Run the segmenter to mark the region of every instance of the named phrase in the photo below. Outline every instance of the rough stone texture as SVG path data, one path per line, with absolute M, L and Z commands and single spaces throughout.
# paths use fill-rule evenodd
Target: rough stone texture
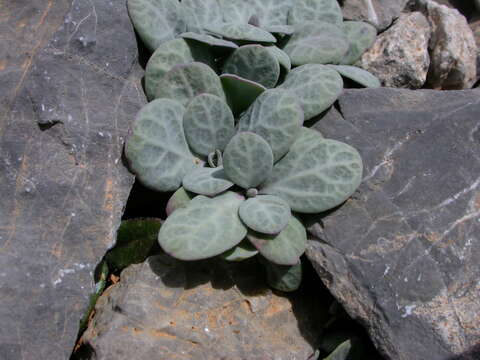
M 67 359 L 76 341 L 79 321 L 87 305 L 89 294 L 93 291 L 92 270 L 113 241 L 133 178 L 122 165 L 121 158 L 123 137 L 134 115 L 144 100 L 139 85 L 139 70 L 135 68 L 137 53 L 135 37 L 123 1 L 94 0 L 88 1 L 19 0 L 15 1 L 0 1 L 2 17 L 1 33 L 0 88 L 1 98 L 0 125 L 0 322 L 0 360 L 33 359 Z
M 400 14 L 407 4 L 408 0 L 344 0 L 342 7 L 344 18 L 350 20 L 357 20 L 369 22 L 376 27 L 380 31 L 384 30 L 391 25 L 392 21 L 399 17 Z
M 430 58 L 428 52 L 428 44 L 430 37 L 430 27 L 426 18 L 419 12 L 414 12 L 409 14 L 402 14 L 392 27 L 377 37 L 377 39 L 374 44 L 362 57 L 357 64 L 364 69 L 369 71 L 378 77 L 384 86 L 388 87 L 409 88 L 414 89 L 422 87 L 425 83 L 430 62 Z
M 365 163 L 364 181 L 352 198 L 336 211 L 321 218 L 310 217 L 309 230 L 323 241 L 310 241 L 307 254 L 324 282 L 351 315 L 365 325 L 377 347 L 387 359 L 404 360 L 474 360 L 480 357 L 480 245 L 480 90 L 438 92 L 430 90 L 369 89 L 346 91 L 340 99 L 340 106 L 345 120 L 319 121 L 317 127 L 326 136 L 353 144 L 361 153 Z
M 253 259 L 240 263 L 222 263 L 217 260 L 189 263 L 178 261 L 166 255 L 158 255 L 148 259 L 145 263 L 131 266 L 122 272 L 120 282 L 106 290 L 97 303 L 95 315 L 82 339 L 90 350 L 90 359 L 103 360 L 200 359 L 251 360 L 270 359 L 281 360 L 308 360 L 318 345 L 320 330 L 328 315 L 318 296 L 308 295 L 301 291 L 280 296 L 268 289 L 258 263 Z
M 476 80 L 477 82 L 480 78 L 480 18 L 479 18 L 469 24 L 470 27 L 474 36 L 477 48 L 477 56 L 476 65 L 477 75 Z
M 431 0 L 417 0 L 416 4 L 416 8 L 422 11 L 427 18 L 432 28 L 432 33 L 429 45 L 431 62 L 427 80 L 428 86 L 435 89 L 467 89 L 472 87 L 476 80 L 476 69 L 477 49 L 474 36 L 464 16 L 459 13 L 458 10 L 449 8 L 444 5 L 440 5 Z

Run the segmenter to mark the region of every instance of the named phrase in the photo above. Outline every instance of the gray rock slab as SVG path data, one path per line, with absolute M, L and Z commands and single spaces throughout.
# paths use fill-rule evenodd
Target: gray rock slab
M 362 56 L 356 65 L 374 74 L 381 82 L 383 86 L 388 87 L 417 89 L 422 87 L 426 81 L 430 63 L 430 59 L 428 47 L 431 34 L 431 28 L 425 16 L 420 11 L 407 14 L 402 14 L 398 20 L 387 30 L 378 36 L 372 47 L 366 52 Z
M 134 116 L 144 100 L 139 82 L 141 72 L 136 65 L 137 52 L 135 36 L 124 3 L 105 0 L 78 1 L 8 1 L 2 8 L 2 21 L 5 14 L 2 35 L 2 55 L 6 55 L 0 63 L 0 85 L 2 93 L 0 119 L 0 301 L 0 359 L 67 359 L 72 350 L 77 336 L 79 321 L 88 304 L 88 297 L 93 292 L 92 271 L 107 249 L 112 246 L 133 179 L 121 161 L 123 139 Z
M 200 359 L 256 360 L 265 359 L 290 360 L 298 359 L 306 360 L 312 357 L 320 339 L 320 331 L 328 316 L 328 311 L 319 297 L 302 291 L 286 294 L 279 294 L 271 291 L 266 284 L 263 270 L 254 258 L 240 263 L 223 263 L 217 259 L 200 262 L 182 262 L 165 255 L 158 255 L 147 259 L 146 263 L 130 266 L 121 273 L 120 281 L 106 290 L 96 303 L 95 314 L 81 340 L 90 351 L 90 358 L 95 360 Z
M 322 217 L 309 217 L 309 231 L 322 241 L 310 241 L 306 254 L 327 286 L 351 315 L 365 325 L 377 347 L 387 359 L 404 360 L 471 360 L 480 358 L 480 246 L 480 90 L 438 92 L 429 90 L 369 89 L 365 90 L 347 90 L 340 99 L 340 106 L 344 119 L 332 115 L 315 125 L 325 136 L 347 142 L 359 149 L 364 160 L 364 180 L 358 191 L 339 209 Z

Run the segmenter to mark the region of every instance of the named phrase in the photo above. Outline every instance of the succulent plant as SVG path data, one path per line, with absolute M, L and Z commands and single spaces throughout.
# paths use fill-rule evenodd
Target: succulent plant
M 353 147 L 338 141 L 324 138 L 318 131 L 304 127 L 304 122 L 319 116 L 335 102 L 343 90 L 343 77 L 367 87 L 376 87 L 381 84 L 372 74 L 351 65 L 374 43 L 376 32 L 370 24 L 352 21 L 344 22 L 337 0 L 132 0 L 128 0 L 129 12 L 138 34 L 153 53 L 146 67 L 145 88 L 149 102 L 137 115 L 125 148 L 130 167 L 144 185 L 157 191 L 174 192 L 167 205 L 168 217 L 159 232 L 158 241 L 164 251 L 181 260 L 196 260 L 216 256 L 228 261 L 239 261 L 257 255 L 265 265 L 269 282 L 276 290 L 291 291 L 299 287 L 301 276 L 300 257 L 306 249 L 307 235 L 299 213 L 318 213 L 334 208 L 349 198 L 360 184 L 363 170 L 361 157 Z

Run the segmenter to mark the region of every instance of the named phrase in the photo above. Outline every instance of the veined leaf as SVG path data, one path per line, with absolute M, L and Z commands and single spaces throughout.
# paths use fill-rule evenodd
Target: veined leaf
M 234 185 L 231 181 L 228 180 L 222 167 L 217 168 L 195 168 L 186 175 L 183 180 L 183 187 L 188 191 L 201 195 L 210 196 L 210 197 L 215 196 L 225 191 Z
M 192 199 L 196 194 L 191 194 L 193 193 L 188 192 L 182 187 L 181 187 L 175 192 L 174 192 L 167 203 L 166 207 L 166 211 L 167 217 L 171 215 L 174 211 L 178 209 L 186 206 Z
M 289 13 L 288 20 L 288 25 L 302 24 L 308 21 L 323 22 L 327 22 L 340 25 L 343 19 L 342 12 L 337 0 L 295 0 L 292 8 Z
M 371 47 L 375 41 L 377 33 L 376 28 L 370 24 L 365 22 L 353 21 L 347 21 L 342 24 L 342 28 L 343 28 L 349 42 L 349 49 L 340 62 L 340 64 L 350 65 L 354 64 L 358 60 L 359 60 L 363 53 Z
M 301 262 L 292 266 L 287 266 L 277 265 L 259 257 L 266 270 L 267 274 L 267 280 L 270 286 L 275 289 L 281 291 L 285 292 L 289 292 L 297 290 L 300 286 L 302 278 L 302 267 Z
M 240 205 L 239 214 L 242 221 L 251 229 L 257 232 L 272 235 L 280 233 L 289 223 L 291 215 L 291 211 L 289 205 L 282 199 L 276 196 L 266 195 L 261 195 L 248 199 Z
M 223 13 L 219 3 L 217 0 L 182 0 L 181 4 L 184 9 L 185 16 L 187 25 L 187 30 L 190 32 L 201 33 L 203 30 L 203 26 L 214 23 L 223 23 Z
M 239 41 L 254 42 L 276 43 L 277 41 L 275 37 L 268 32 L 252 25 L 247 24 L 235 23 L 224 23 L 222 24 L 213 24 L 205 26 L 205 30 L 209 33 L 216 35 L 221 36 L 227 39 Z
M 252 244 L 247 240 L 243 240 L 240 244 L 224 253 L 219 256 L 227 261 L 231 261 L 236 262 L 245 260 L 254 256 L 258 254 L 258 252 Z
M 375 76 L 369 72 L 365 70 L 355 66 L 341 65 L 327 65 L 337 71 L 344 77 L 352 80 L 365 87 L 370 88 L 377 88 L 381 86 L 380 80 Z
M 234 114 L 238 115 L 247 110 L 260 94 L 264 92 L 267 89 L 262 85 L 257 83 L 232 74 L 222 74 L 220 77 L 227 99 L 227 101 Z

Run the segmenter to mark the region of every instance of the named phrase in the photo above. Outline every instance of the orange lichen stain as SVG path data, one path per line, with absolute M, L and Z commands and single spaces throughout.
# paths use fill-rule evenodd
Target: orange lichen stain
M 146 335 L 151 337 L 160 338 L 166 338 L 174 340 L 177 338 L 176 336 L 160 330 L 154 329 L 143 329 L 135 327 L 122 326 L 121 329 L 123 331 L 132 333 L 134 335 L 142 335 L 140 336 Z
M 0 71 L 1 71 L 5 70 L 7 65 L 7 61 L 4 59 L 0 59 Z
M 474 205 L 475 211 L 479 211 L 480 209 L 480 192 L 477 192 L 475 196 L 474 203 Z
M 432 232 L 430 233 L 425 233 L 424 236 L 428 241 L 432 243 L 436 243 L 440 239 L 440 235 L 438 233 Z
M 283 312 L 288 311 L 289 311 L 291 307 L 290 303 L 282 298 L 272 298 L 269 305 L 266 310 L 265 315 L 267 317 L 271 317 Z
M 62 243 L 55 243 L 52 248 L 50 252 L 53 255 L 57 258 L 60 259 L 63 253 L 63 247 Z
M 105 184 L 105 193 L 104 198 L 103 209 L 107 212 L 111 212 L 113 211 L 114 197 L 114 186 L 112 178 L 108 178 Z

